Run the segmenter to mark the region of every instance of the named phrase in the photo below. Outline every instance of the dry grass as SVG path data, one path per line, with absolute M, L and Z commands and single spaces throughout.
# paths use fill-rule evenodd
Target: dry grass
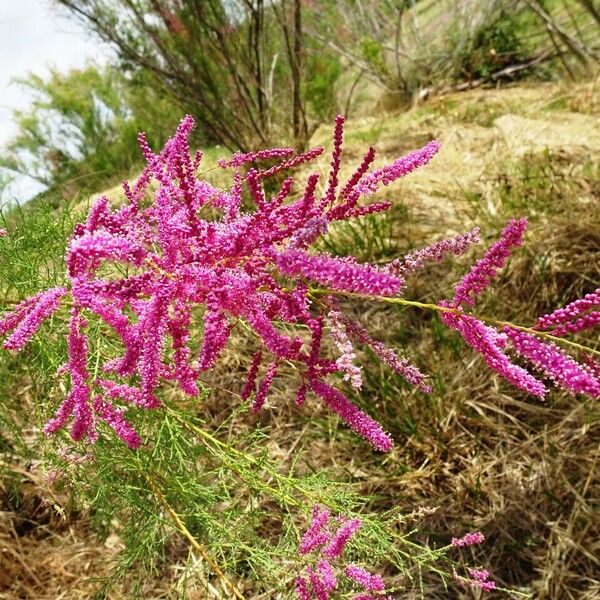
M 275 383 L 266 411 L 237 425 L 245 428 L 257 419 L 271 427 L 270 453 L 285 462 L 294 457 L 300 444 L 305 447 L 305 469 L 335 468 L 371 499 L 372 509 L 400 508 L 407 517 L 399 526 L 408 529 L 418 523 L 421 540 L 440 545 L 469 530 L 481 529 L 489 541 L 464 557 L 467 563 L 486 565 L 500 584 L 531 593 L 537 600 L 600 598 L 600 521 L 597 517 L 600 492 L 598 404 L 554 391 L 544 403 L 530 399 L 490 374 L 478 359 L 430 315 L 377 305 L 349 306 L 378 338 L 401 348 L 432 375 L 435 391 L 428 398 L 407 388 L 399 378 L 365 355 L 366 388 L 358 401 L 372 414 L 378 414 L 397 442 L 396 450 L 382 459 L 311 400 L 298 412 L 292 405 L 293 392 L 282 377 Z M 494 236 L 508 217 L 524 213 L 532 219 L 526 247 L 511 263 L 507 272 L 479 306 L 480 312 L 527 323 L 537 314 L 597 287 L 600 280 L 600 202 L 598 168 L 600 134 L 594 82 L 565 88 L 557 84 L 475 92 L 435 99 L 432 104 L 416 107 L 409 113 L 348 122 L 347 156 L 358 158 L 370 142 L 383 149 L 381 160 L 392 158 L 432 137 L 440 138 L 445 149 L 430 166 L 387 193 L 398 202 L 390 222 L 363 225 L 360 231 L 337 230 L 330 238 L 334 248 L 349 252 L 352 239 L 358 242 L 362 259 L 387 260 L 390 255 L 481 223 L 484 237 Z M 53 503 L 53 490 L 16 460 L 9 468 L 20 483 L 20 503 L 3 497 L 0 516 L 0 598 L 89 598 L 97 585 L 87 579 L 92 564 L 94 575 L 102 575 L 119 544 L 117 536 L 97 542 L 85 515 L 72 512 L 60 517 Z M 216 390 L 203 407 L 206 416 L 219 421 L 238 400 L 224 390 L 238 390 L 252 350 L 241 332 L 212 378 Z M 408 297 L 435 301 L 445 296 L 469 262 L 464 260 L 431 267 L 409 284 Z M 146 598 L 172 598 L 188 555 L 175 541 L 169 563 L 143 591 Z M 434 599 L 477 597 L 477 593 L 458 588 L 444 589 L 437 578 L 425 575 L 424 597 Z M 113 598 L 128 597 L 127 586 L 114 590 Z M 380 236 L 377 244 L 360 243 L 373 234 Z M 329 133 L 318 131 L 314 142 L 324 142 Z M 201 592 L 189 591 L 188 598 L 204 598 Z M 57 498 L 56 506 L 68 506 L 67 498 Z M 389 580 L 398 586 L 404 583 L 389 573 Z M 418 598 L 418 593 L 406 593 L 402 598 Z M 428 515 L 415 518 L 421 506 Z

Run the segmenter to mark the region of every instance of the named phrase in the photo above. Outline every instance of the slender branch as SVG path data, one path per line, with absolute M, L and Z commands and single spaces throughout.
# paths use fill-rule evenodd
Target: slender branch
M 542 4 L 537 0 L 524 0 L 530 7 L 544 22 L 550 29 L 554 31 L 573 52 L 580 61 L 585 64 L 586 60 L 586 55 L 591 58 L 597 61 L 599 60 L 597 56 L 569 34 L 564 28 L 560 26 L 544 8 Z
M 600 356 L 600 351 L 598 351 L 567 339 L 552 335 L 551 333 L 540 331 L 531 327 L 523 326 L 515 324 L 509 321 L 495 319 L 487 316 L 465 312 L 456 308 L 446 307 L 434 304 L 420 302 L 397 297 L 389 297 L 331 290 L 326 289 L 310 288 L 309 290 L 311 294 L 324 295 L 340 295 L 384 302 L 392 304 L 399 304 L 405 306 L 415 307 L 420 309 L 471 317 L 481 321 L 501 327 L 507 326 L 530 334 L 546 338 L 558 344 L 566 344 L 582 351 L 591 353 Z
M 471 317 L 483 322 L 501 327 L 507 326 L 530 334 L 548 339 L 554 343 L 568 345 L 581 351 L 600 356 L 600 351 L 594 349 L 565 338 L 559 337 L 547 332 L 538 330 L 532 327 L 519 325 L 509 321 L 501 320 L 483 315 L 466 312 L 459 309 L 395 297 L 390 297 L 332 290 L 328 289 L 310 288 L 309 293 L 316 295 L 339 295 L 383 302 L 418 308 L 424 310 L 432 310 L 436 312 L 452 314 Z M 174 280 L 174 275 L 165 271 L 148 260 L 147 266 L 159 274 Z M 7 298 L 0 299 L 0 305 L 17 305 L 22 301 Z M 67 306 L 73 306 L 72 302 L 64 299 L 60 301 Z
M 220 567 L 212 558 L 205 548 L 198 542 L 187 528 L 182 519 L 166 499 L 164 495 L 157 485 L 146 472 L 142 472 L 143 476 L 150 488 L 164 508 L 168 512 L 175 524 L 176 529 L 185 536 L 192 546 L 210 566 L 213 571 L 225 586 L 229 588 L 236 598 L 240 600 L 246 600 L 235 584 L 227 578 Z
M 214 453 L 214 448 L 217 447 L 222 451 L 234 456 L 236 460 L 241 460 L 254 467 L 259 466 L 267 470 L 269 475 L 274 479 L 283 484 L 290 485 L 307 497 L 319 502 L 326 503 L 321 497 L 302 487 L 296 484 L 294 480 L 270 468 L 262 462 L 213 436 L 213 435 L 190 422 L 184 419 L 178 412 L 167 406 L 164 410 L 179 422 L 187 429 L 201 439 L 209 450 Z M 283 497 L 289 504 L 303 509 L 304 505 L 289 494 L 281 490 L 270 490 L 276 496 Z M 247 483 L 251 484 L 235 465 L 235 462 L 227 461 L 227 466 L 232 470 L 237 473 L 240 478 Z M 257 486 L 262 490 L 269 486 L 265 485 Z

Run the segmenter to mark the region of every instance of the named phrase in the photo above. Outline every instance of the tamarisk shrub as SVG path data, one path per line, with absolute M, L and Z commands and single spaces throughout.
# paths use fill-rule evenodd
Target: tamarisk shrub
M 360 203 L 382 188 L 429 162 L 440 149 L 435 141 L 381 168 L 371 169 L 376 150 L 370 148 L 356 170 L 343 185 L 339 185 L 344 118 L 336 117 L 330 172 L 319 188 L 320 174 L 309 174 L 305 187 L 298 191 L 294 177 L 286 177 L 272 198 L 265 193 L 264 181 L 321 156 L 322 147 L 295 156 L 290 148 L 280 148 L 236 155 L 218 166 L 232 170 L 232 186 L 220 190 L 196 176 L 203 154 L 191 155 L 188 138 L 195 121 L 187 115 L 159 154 L 152 151 L 141 133 L 138 140 L 147 165 L 133 187 L 124 182 L 125 205 L 112 209 L 106 196 L 95 201 L 85 222 L 76 225 L 66 251 L 68 285 L 54 287 L 22 301 L 0 321 L 0 335 L 7 336 L 3 348 L 20 351 L 42 323 L 66 301 L 70 307 L 67 362 L 59 372 L 71 375 L 71 389 L 44 430 L 49 434 L 67 425 L 74 440 L 96 441 L 98 423 L 106 422 L 131 449 L 139 447 L 142 440 L 126 416 L 128 406 L 154 410 L 162 404 L 157 392 L 161 382 L 172 381 L 188 396 L 197 396 L 199 374 L 214 367 L 225 348 L 233 328 L 240 322 L 249 327 L 260 344 L 241 389 L 242 399 L 253 396 L 252 411 L 261 410 L 282 360 L 294 365 L 298 374 L 296 402 L 300 406 L 311 392 L 377 450 L 388 452 L 394 443 L 381 424 L 360 409 L 327 378 L 338 372 L 358 390 L 362 381 L 352 342 L 369 346 L 383 362 L 425 393 L 430 390 L 424 374 L 413 364 L 370 336 L 366 328 L 343 313 L 336 299 L 344 294 L 418 306 L 399 297 L 405 277 L 449 253 L 460 254 L 479 241 L 477 230 L 434 244 L 382 267 L 358 262 L 354 258 L 312 253 L 309 248 L 334 222 L 388 210 L 390 202 Z M 593 396 L 600 396 L 600 384 L 592 366 L 578 364 L 555 343 L 563 334 L 587 329 L 598 323 L 598 292 L 542 318 L 534 328 L 493 324 L 466 311 L 504 265 L 512 249 L 521 245 L 527 222 L 523 219 L 511 221 L 496 241 L 456 286 L 453 299 L 425 306 L 441 313 L 442 322 L 458 331 L 492 368 L 514 385 L 541 398 L 547 392 L 543 383 L 509 358 L 509 347 L 561 387 Z M 122 343 L 123 353 L 91 367 L 87 315 L 97 315 Z M 197 356 L 190 347 L 196 306 L 203 307 L 203 340 Z M 323 338 L 330 334 L 342 355 L 334 361 L 323 353 Z M 257 166 L 265 159 L 282 161 L 264 170 Z

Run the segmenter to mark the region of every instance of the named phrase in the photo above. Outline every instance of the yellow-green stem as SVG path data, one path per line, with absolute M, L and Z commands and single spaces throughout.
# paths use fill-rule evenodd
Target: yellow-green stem
M 547 332 L 537 330 L 533 328 L 515 324 L 511 322 L 492 318 L 487 316 L 466 312 L 460 309 L 442 306 L 434 304 L 420 302 L 397 297 L 390 297 L 332 290 L 315 288 L 309 288 L 309 293 L 317 295 L 339 295 L 372 300 L 418 308 L 422 310 L 432 310 L 438 312 L 472 317 L 485 323 L 491 324 L 501 327 L 507 326 L 530 334 L 548 339 L 558 344 L 563 344 L 568 345 L 582 351 L 591 353 L 600 356 L 600 351 L 584 346 L 576 342 L 553 335 Z
M 179 515 L 168 502 L 156 483 L 144 471 L 143 476 L 150 488 L 169 515 L 174 523 L 175 527 L 180 533 L 184 535 L 191 545 L 209 565 L 213 571 L 226 587 L 230 589 L 234 596 L 240 600 L 245 600 L 243 596 L 235 584 L 227 578 L 217 563 L 212 558 L 206 549 L 198 542 L 187 528 L 181 517 Z
M 218 446 L 221 450 L 229 453 L 255 466 L 259 462 L 253 457 L 218 439 L 208 432 L 182 418 L 178 412 L 167 406 L 166 411 L 186 428 L 199 437 L 206 443 Z M 278 481 L 293 485 L 293 482 L 287 477 L 270 469 L 268 474 Z M 296 499 L 284 492 L 278 492 L 280 496 L 284 497 L 286 501 L 291 505 L 302 508 L 304 505 Z M 314 501 L 321 501 L 322 499 L 309 491 L 295 485 L 300 492 Z

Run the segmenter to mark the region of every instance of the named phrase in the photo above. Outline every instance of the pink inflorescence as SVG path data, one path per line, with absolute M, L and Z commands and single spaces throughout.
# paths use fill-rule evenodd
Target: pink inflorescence
M 491 280 L 496 276 L 498 270 L 503 268 L 513 248 L 521 245 L 527 225 L 527 219 L 511 220 L 502 232 L 499 240 L 488 249 L 483 258 L 476 262 L 467 274 L 456 287 L 452 305 L 456 307 L 460 305 L 472 305 L 477 297 L 491 284 Z
M 329 176 L 319 192 L 319 173 L 309 174 L 303 188 L 296 191 L 294 178 L 286 177 L 272 195 L 265 190 L 265 180 L 311 162 L 325 151 L 320 147 L 295 155 L 289 147 L 236 155 L 218 165 L 232 171 L 232 186 L 220 190 L 196 175 L 203 154 L 190 152 L 188 140 L 195 121 L 187 115 L 160 153 L 154 153 L 141 133 L 138 141 L 147 166 L 134 184 L 123 183 L 126 204 L 112 210 L 106 197 L 96 200 L 85 222 L 76 226 L 66 251 L 67 285 L 48 289 L 23 301 L 0 319 L 0 336 L 7 336 L 3 348 L 17 352 L 30 340 L 42 322 L 55 312 L 68 294 L 72 312 L 68 338 L 71 390 L 45 429 L 48 434 L 70 423 L 72 439 L 95 441 L 97 424 L 104 421 L 132 448 L 142 443 L 127 418 L 138 409 L 155 409 L 161 404 L 157 390 L 168 381 L 190 396 L 199 395 L 199 374 L 216 366 L 227 346 L 233 328 L 242 322 L 253 332 L 258 347 L 240 396 L 252 400 L 252 411 L 261 410 L 281 363 L 292 363 L 298 374 L 296 405 L 301 406 L 312 393 L 377 450 L 387 452 L 394 444 L 381 425 L 359 408 L 331 382 L 338 373 L 359 389 L 361 370 L 354 363 L 353 341 L 370 348 L 381 361 L 423 392 L 431 391 L 423 373 L 406 359 L 373 338 L 365 328 L 339 310 L 333 295 L 394 296 L 403 290 L 405 276 L 448 253 L 460 254 L 478 240 L 477 230 L 432 245 L 383 267 L 311 251 L 310 247 L 335 222 L 387 210 L 389 202 L 358 205 L 360 200 L 430 161 L 440 148 L 436 141 L 388 165 L 371 171 L 376 152 L 371 148 L 346 183 L 340 182 L 344 118 L 336 117 Z M 453 300 L 440 302 L 443 322 L 460 332 L 468 344 L 482 354 L 487 364 L 519 388 L 543 398 L 546 386 L 521 367 L 512 363 L 506 351 L 512 348 L 558 384 L 572 390 L 597 396 L 598 374 L 593 362 L 580 366 L 550 343 L 541 344 L 511 330 L 501 331 L 464 312 L 487 287 L 506 262 L 512 249 L 522 243 L 527 220 L 511 220 L 498 240 L 457 284 Z M 600 321 L 597 291 L 541 319 L 530 333 L 548 330 L 554 337 L 590 328 Z M 89 354 L 89 318 L 100 319 L 120 342 L 122 352 L 88 370 Z M 338 346 L 343 355 L 334 361 L 326 355 L 327 336 Z M 193 332 L 202 329 L 200 352 L 192 349 Z M 261 169 L 263 160 L 277 163 Z M 203 313 L 202 328 L 197 320 L 198 311 Z
M 336 117 L 330 173 L 319 192 L 319 173 L 311 174 L 299 192 L 293 177 L 285 178 L 272 195 L 266 192 L 265 180 L 316 159 L 325 151 L 319 147 L 297 155 L 291 148 L 277 148 L 242 154 L 218 162 L 219 166 L 232 171 L 232 186 L 220 190 L 196 175 L 203 154 L 190 152 L 188 140 L 195 121 L 188 115 L 161 151 L 155 154 L 142 133 L 138 140 L 147 165 L 135 184 L 123 183 L 125 205 L 112 209 L 106 196 L 95 201 L 85 222 L 76 226 L 66 252 L 68 284 L 28 298 L 0 320 L 0 335 L 9 335 L 3 347 L 19 351 L 44 321 L 56 311 L 67 294 L 73 312 L 68 336 L 71 389 L 45 429 L 48 434 L 70 423 L 73 439 L 95 441 L 97 424 L 104 421 L 133 449 L 142 443 L 128 420 L 138 409 L 155 409 L 161 404 L 157 391 L 164 382 L 170 382 L 192 397 L 199 393 L 199 375 L 217 364 L 237 323 L 243 321 L 253 332 L 259 345 L 240 396 L 252 400 L 252 410 L 261 410 L 281 362 L 293 362 L 299 375 L 297 402 L 300 406 L 311 392 L 377 449 L 388 452 L 394 444 L 382 427 L 328 381 L 329 376 L 340 372 L 360 387 L 360 368 L 354 366 L 349 336 L 371 345 L 382 359 L 418 386 L 423 376 L 406 361 L 372 340 L 359 324 L 350 327 L 339 319 L 335 336 L 344 356 L 338 361 L 327 358 L 322 347 L 330 298 L 326 293 L 316 302 L 309 285 L 327 286 L 329 292 L 393 296 L 403 288 L 403 278 L 387 270 L 352 259 L 311 252 L 310 247 L 334 222 L 388 209 L 389 203 L 358 205 L 360 199 L 427 163 L 439 149 L 435 141 L 391 164 L 371 171 L 375 151 L 371 148 L 348 181 L 340 182 L 344 117 Z M 122 351 L 90 369 L 87 362 L 98 358 L 88 350 L 89 319 L 101 319 L 120 342 Z M 203 339 L 198 353 L 190 345 L 194 330 L 203 330 Z M 196 307 L 200 307 L 204 316 L 198 324 Z M 299 334 L 309 328 L 310 341 Z
M 9 350 L 18 351 L 23 348 L 39 328 L 42 322 L 59 308 L 60 300 L 68 291 L 62 287 L 56 287 L 47 290 L 20 303 L 13 312 L 5 316 L 0 323 L 0 336 L 12 331 L 12 333 L 4 342 L 3 347 Z
M 545 334 L 539 330 L 548 330 L 555 337 L 591 328 L 600 322 L 600 313 L 593 309 L 598 306 L 599 295 L 598 290 L 550 314 L 539 318 L 536 327 L 526 332 L 519 328 L 485 323 L 474 316 L 463 314 L 465 308 L 472 306 L 477 298 L 491 285 L 492 280 L 505 264 L 513 248 L 521 245 L 527 224 L 526 219 L 511 220 L 502 232 L 498 241 L 492 245 L 456 286 L 453 300 L 441 301 L 438 305 L 445 310 L 441 315 L 442 322 L 458 331 L 466 342 L 482 356 L 487 365 L 516 387 L 530 394 L 543 398 L 547 391 L 545 385 L 521 366 L 513 363 L 508 353 L 510 348 L 558 386 L 573 392 L 581 393 L 596 397 L 600 396 L 600 382 L 597 371 L 590 364 L 580 365 L 554 343 L 539 338 Z
M 316 568 L 310 566 L 306 566 L 304 573 L 296 578 L 295 589 L 300 600 L 329 600 L 331 592 L 337 588 L 338 578 L 342 573 L 366 592 L 353 596 L 354 600 L 389 600 L 380 595 L 374 596 L 370 592 L 376 593 L 385 591 L 385 585 L 381 577 L 357 565 L 349 565 L 340 568 L 336 577 L 335 561 L 340 559 L 349 540 L 360 529 L 362 522 L 358 519 L 338 518 L 334 521 L 338 527 L 334 530 L 331 526 L 332 522 L 329 510 L 314 506 L 312 510 L 312 516 L 311 523 L 301 539 L 298 550 L 299 554 L 303 556 L 316 551 L 322 558 L 318 560 Z
M 600 397 L 600 382 L 591 369 L 578 363 L 573 359 L 562 349 L 552 342 L 544 342 L 534 335 L 506 326 L 502 331 L 510 338 L 513 347 L 518 354 L 529 361 L 534 367 L 542 372 L 557 385 L 576 393 L 583 393 L 595 398 Z
M 462 586 L 469 587 L 473 589 L 478 589 L 487 592 L 495 590 L 497 586 L 494 580 L 489 579 L 490 573 L 484 569 L 478 569 L 468 568 L 468 577 L 462 576 L 455 572 L 454 573 L 454 579 Z
M 550 332 L 553 336 L 562 336 L 593 328 L 600 325 L 600 287 L 594 291 L 549 314 L 544 315 L 538 318 L 537 328 L 543 330 Z
M 361 195 L 368 196 L 376 192 L 382 184 L 386 186 L 418 168 L 428 163 L 440 149 L 439 143 L 435 140 L 430 142 L 421 149 L 411 153 L 404 157 L 398 159 L 391 164 L 375 170 L 361 178 L 356 187 L 357 192 Z
M 343 317 L 340 311 L 333 310 L 328 313 L 328 318 L 330 325 L 330 335 L 341 354 L 336 361 L 336 365 L 344 374 L 344 380 L 349 380 L 352 386 L 356 389 L 362 388 L 362 378 L 361 367 L 355 364 L 356 356 L 353 345 L 348 336 L 348 333 L 342 321 Z
M 364 568 L 354 565 L 350 565 L 346 567 L 345 572 L 347 576 L 364 589 L 370 591 L 381 591 L 385 590 L 385 585 L 381 577 L 376 574 L 372 574 Z
M 471 246 L 480 242 L 479 233 L 479 228 L 476 227 L 470 231 L 452 238 L 445 239 L 413 252 L 391 262 L 387 267 L 388 271 L 399 276 L 405 276 L 419 270 L 423 269 L 427 262 L 438 261 L 442 261 L 447 255 L 452 254 L 457 256 L 467 251 Z
M 485 539 L 484 535 L 480 532 L 471 532 L 466 534 L 460 538 L 452 538 L 451 542 L 451 546 L 459 548 L 467 546 L 475 545 L 483 543 Z
M 470 577 L 469 585 L 474 588 L 478 588 L 484 591 L 491 591 L 496 589 L 496 583 L 492 580 L 489 579 L 490 575 L 488 571 L 484 569 L 480 570 L 474 569 L 469 569 L 469 573 Z

